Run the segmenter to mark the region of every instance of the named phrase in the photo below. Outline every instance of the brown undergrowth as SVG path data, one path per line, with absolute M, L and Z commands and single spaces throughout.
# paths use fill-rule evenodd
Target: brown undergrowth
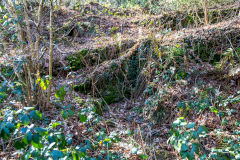
M 83 100 L 91 97 L 103 102 L 103 106 L 99 105 L 100 114 L 103 120 L 98 126 L 94 126 L 93 131 L 100 131 L 103 127 L 109 134 L 112 130 L 120 133 L 124 130 L 129 130 L 133 132 L 132 136 L 120 135 L 122 141 L 113 145 L 111 151 L 121 151 L 129 159 L 140 159 L 140 154 L 133 154 L 131 150 L 134 146 L 138 146 L 143 154 L 147 154 L 150 159 L 176 159 L 180 156 L 167 141 L 174 120 L 178 117 L 185 117 L 187 121 L 196 122 L 197 125 L 203 125 L 209 128 L 210 136 L 204 144 L 207 150 L 216 147 L 221 139 L 214 134 L 214 129 L 222 127 L 225 136 L 231 136 L 234 128 L 234 121 L 239 118 L 238 104 L 228 103 L 227 108 L 237 110 L 233 115 L 225 118 L 231 123 L 227 126 L 222 125 L 222 118 L 209 108 L 205 108 L 196 113 L 197 108 L 179 108 L 179 103 L 197 102 L 207 97 L 211 100 L 211 105 L 226 113 L 225 108 L 220 106 L 216 96 L 220 95 L 226 99 L 229 95 L 235 95 L 239 88 L 238 66 L 236 62 L 228 66 L 232 61 L 237 61 L 232 52 L 227 55 L 228 59 L 224 58 L 229 47 L 238 54 L 239 50 L 239 36 L 240 30 L 238 17 L 218 23 L 194 28 L 179 29 L 172 27 L 173 31 L 164 32 L 165 30 L 159 27 L 138 25 L 143 18 L 136 23 L 134 18 L 139 19 L 141 13 L 130 11 L 125 11 L 110 9 L 92 4 L 84 6 L 80 6 L 74 10 L 64 8 L 54 13 L 55 20 L 54 25 L 56 29 L 54 53 L 55 63 L 52 94 L 61 86 L 69 86 L 71 91 L 67 92 L 62 105 L 73 104 L 75 112 L 85 107 L 80 105 L 73 98 L 78 97 Z M 75 116 L 66 120 L 68 125 L 63 126 L 64 132 L 73 134 L 73 145 L 79 144 L 85 136 L 90 139 L 95 135 L 89 135 L 87 131 L 89 127 L 79 122 Z M 60 115 L 60 110 L 55 108 L 45 112 L 46 116 L 57 121 L 64 120 Z M 47 62 L 41 68 L 48 68 L 47 61 L 48 57 L 44 55 L 42 61 Z M 48 29 L 44 28 L 42 36 L 48 37 Z M 151 105 L 146 104 L 147 99 L 155 104 Z M 56 97 L 52 95 L 51 99 L 55 103 Z M 48 8 L 46 8 L 45 17 L 48 13 Z M 150 20 L 156 22 L 155 17 Z M 44 22 L 48 22 L 47 16 Z M 44 41 L 42 45 L 47 45 Z M 235 74 L 231 74 L 234 69 Z

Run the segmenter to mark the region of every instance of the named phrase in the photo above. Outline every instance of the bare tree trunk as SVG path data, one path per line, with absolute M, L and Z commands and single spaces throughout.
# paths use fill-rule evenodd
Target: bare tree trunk
M 208 15 L 207 4 L 207 0 L 203 0 L 203 6 L 205 19 L 205 25 L 208 25 L 209 23 Z
M 35 46 L 35 54 L 37 55 L 33 56 L 36 58 L 36 62 L 35 66 L 36 72 L 37 73 L 36 78 L 37 80 L 40 79 L 40 61 L 39 63 L 40 58 L 39 55 L 40 49 L 39 49 L 41 37 L 40 36 L 41 28 L 43 13 L 43 8 L 45 0 L 41 0 L 39 5 L 38 12 L 38 17 L 37 28 L 37 32 Z M 35 98 L 34 96 L 35 103 L 36 101 L 38 105 L 41 106 L 41 104 L 44 100 L 43 99 L 44 94 L 41 93 L 43 93 L 41 88 L 38 84 L 36 87 Z
M 25 14 L 25 19 L 27 26 L 27 32 L 28 42 L 30 46 L 31 55 L 32 54 L 34 54 L 34 49 L 32 37 L 30 25 L 30 22 L 28 14 L 29 13 L 28 10 L 28 6 L 26 0 L 23 0 L 24 5 L 25 9 L 24 8 Z
M 36 55 L 38 58 L 39 51 L 40 37 L 41 26 L 42 20 L 42 16 L 43 8 L 45 0 L 41 0 L 40 5 L 39 3 L 38 16 L 37 33 L 37 36 L 35 44 L 35 49 Z
M 33 43 L 31 30 L 30 23 L 28 8 L 28 5 L 26 0 L 23 0 L 25 17 L 25 20 L 27 28 L 27 33 L 28 43 L 30 47 L 30 52 L 28 52 L 26 56 L 27 56 L 28 61 L 26 65 L 25 74 L 27 75 L 26 80 L 27 84 L 26 82 L 28 89 L 28 97 L 30 101 L 30 105 L 34 104 L 33 103 L 33 99 L 32 98 L 33 92 L 32 94 L 34 84 L 33 83 L 32 75 L 33 71 L 32 67 L 33 67 L 32 63 L 32 59 L 34 56 L 34 52 L 35 52 Z
M 59 0 L 59 4 L 57 5 L 59 5 L 59 9 L 61 9 L 62 4 L 62 0 Z
M 50 40 L 49 55 L 49 82 L 48 91 L 47 104 L 49 108 L 50 105 L 51 89 L 52 81 L 52 71 L 53 67 L 52 69 L 53 57 L 53 0 L 50 0 L 50 25 L 49 23 L 50 27 Z
M 238 16 L 240 16 L 240 0 L 239 0 L 238 5 L 238 13 L 239 11 Z

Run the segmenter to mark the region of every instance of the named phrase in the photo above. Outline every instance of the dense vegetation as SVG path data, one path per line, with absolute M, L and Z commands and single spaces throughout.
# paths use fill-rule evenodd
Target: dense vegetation
M 212 159 L 217 160 L 240 159 L 240 102 L 240 80 L 239 75 L 240 37 L 239 2 L 234 0 L 98 0 L 94 1 L 76 0 L 5 0 L 0 2 L 0 139 L 0 159 L 51 159 L 55 160 L 66 159 L 82 160 L 141 159 L 151 160 L 168 159 Z

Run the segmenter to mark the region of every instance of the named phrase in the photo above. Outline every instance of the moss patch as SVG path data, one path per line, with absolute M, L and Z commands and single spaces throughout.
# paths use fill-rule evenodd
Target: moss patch
M 87 94 L 91 91 L 92 85 L 89 79 L 87 82 L 81 83 L 77 85 L 74 85 L 73 87 L 74 91 L 76 91 L 82 93 Z
M 76 71 L 84 67 L 85 67 L 85 63 L 84 63 L 83 59 L 89 52 L 89 50 L 85 49 L 84 49 L 80 51 L 76 54 L 73 54 L 71 55 L 67 58 L 69 62 L 69 64 L 73 71 Z
M 110 104 L 118 102 L 122 100 L 123 98 L 122 93 L 121 95 L 120 91 L 117 90 L 118 87 L 110 85 L 107 85 L 105 90 L 103 90 L 102 89 L 101 94 L 103 98 L 106 102 L 108 104 Z

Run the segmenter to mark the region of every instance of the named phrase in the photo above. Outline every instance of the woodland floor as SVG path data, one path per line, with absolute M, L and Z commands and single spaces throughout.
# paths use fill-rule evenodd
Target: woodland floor
M 240 21 L 239 17 L 233 17 L 227 18 L 217 24 L 203 25 L 199 24 L 197 28 L 190 27 L 174 30 L 170 30 L 164 27 L 157 27 L 149 25 L 140 25 L 145 19 L 152 19 L 154 20 L 163 15 L 150 15 L 142 13 L 140 10 L 125 10 L 111 9 L 97 5 L 92 4 L 74 10 L 67 8 L 62 8 L 54 13 L 54 27 L 56 28 L 54 52 L 55 65 L 54 90 L 60 85 L 76 84 L 85 81 L 86 77 L 105 71 L 103 66 L 114 60 L 118 60 L 122 56 L 128 53 L 131 48 L 139 42 L 149 39 L 153 39 L 162 46 L 176 46 L 179 44 L 182 46 L 186 45 L 184 40 L 189 38 L 193 45 L 196 39 L 202 39 L 207 46 L 209 40 L 215 44 L 212 47 L 216 54 L 220 54 L 231 47 L 231 43 L 227 44 L 240 33 Z M 167 111 L 165 116 L 161 122 L 153 123 L 151 118 L 142 112 L 146 106 L 145 102 L 148 96 L 141 93 L 138 97 L 130 98 L 124 97 L 121 101 L 111 104 L 107 104 L 106 108 L 110 109 L 101 116 L 103 120 L 98 127 L 106 128 L 108 132 L 114 131 L 120 134 L 121 141 L 113 145 L 112 150 L 123 152 L 127 159 L 138 159 L 140 154 L 136 155 L 132 153 L 133 144 L 139 144 L 142 153 L 146 152 L 151 155 L 152 159 L 177 159 L 178 155 L 167 142 L 174 119 L 182 114 L 177 110 L 176 106 L 179 101 L 190 99 L 189 94 L 193 92 L 194 87 L 200 80 L 207 86 L 215 86 L 220 91 L 233 96 L 239 87 L 238 78 L 234 77 L 221 78 L 228 73 L 223 72 L 217 73 L 216 67 L 205 61 L 196 64 L 198 57 L 192 60 L 188 59 L 183 63 L 186 63 L 184 70 L 192 75 L 185 81 L 188 84 L 176 83 L 170 87 L 162 86 L 155 86 L 159 89 L 164 88 L 169 94 L 164 105 Z M 108 54 L 103 60 L 98 59 L 98 62 L 89 63 L 87 67 L 83 67 L 74 71 L 70 70 L 64 70 L 69 64 L 68 57 L 75 54 L 84 49 L 90 50 L 107 48 Z M 188 115 L 187 120 L 206 125 L 210 128 L 222 128 L 221 123 L 218 117 L 209 111 L 204 111 L 198 115 Z M 65 133 L 74 133 L 74 143 L 78 144 L 78 140 L 82 136 L 87 137 L 87 127 L 83 125 L 73 118 L 68 119 L 68 125 L 64 127 Z M 85 99 L 93 95 L 73 91 L 65 96 L 64 104 L 67 105 L 77 105 L 73 100 L 75 96 Z M 58 109 L 54 109 L 49 111 L 43 111 L 46 116 L 57 121 L 63 120 Z M 131 138 L 121 134 L 122 130 L 130 130 L 134 130 L 134 134 Z M 48 21 L 48 8 L 46 8 L 44 26 L 47 26 Z M 223 42 L 219 42 L 215 37 L 225 37 Z M 238 110 L 233 117 L 239 119 L 240 112 Z M 48 37 L 47 29 L 43 29 L 43 36 Z M 119 42 L 123 46 L 120 52 L 118 48 Z M 177 70 L 182 69 L 180 65 L 175 65 Z M 235 110 L 239 104 L 230 106 Z M 93 34 L 91 30 L 92 24 L 95 29 Z M 217 145 L 213 142 L 209 147 Z M 47 61 L 48 57 L 46 56 L 43 61 Z M 226 128 L 226 134 L 230 131 Z M 195 75 L 194 68 L 198 73 Z M 42 67 L 47 69 L 48 65 Z M 53 94 L 52 99 L 55 99 Z M 96 72 L 97 69 L 101 71 Z

